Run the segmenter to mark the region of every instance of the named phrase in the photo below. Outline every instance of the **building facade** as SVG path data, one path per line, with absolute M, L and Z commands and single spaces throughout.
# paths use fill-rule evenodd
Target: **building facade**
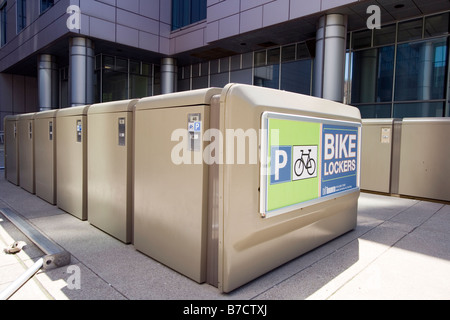
M 450 3 L 444 0 L 214 0 L 0 0 L 0 132 L 4 116 L 102 102 L 151 96 L 170 92 L 217 86 L 222 87 L 230 81 L 268 87 L 321 97 L 357 106 L 365 118 L 441 117 L 450 115 L 449 47 Z

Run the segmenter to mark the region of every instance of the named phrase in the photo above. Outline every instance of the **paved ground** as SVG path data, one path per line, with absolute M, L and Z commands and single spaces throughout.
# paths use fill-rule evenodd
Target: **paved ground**
M 9 300 L 47 300 L 51 299 L 62 300 L 207 300 L 277 300 L 312 299 L 316 300 L 335 299 L 414 299 L 424 300 L 431 299 L 446 300 L 450 298 L 450 205 L 440 203 L 362 193 L 359 202 L 358 224 L 356 229 L 288 263 L 228 294 L 222 294 L 214 287 L 207 284 L 198 284 L 179 274 L 135 250 L 133 245 L 125 245 L 92 226 L 87 222 L 83 222 L 4 180 L 4 173 L 0 170 L 0 208 L 11 208 L 72 254 L 71 266 L 48 271 L 40 271 L 12 296 Z M 17 255 L 0 254 L 0 293 L 44 254 L 6 219 L 0 215 L 0 245 L 2 249 L 14 241 L 23 240 L 29 244 Z

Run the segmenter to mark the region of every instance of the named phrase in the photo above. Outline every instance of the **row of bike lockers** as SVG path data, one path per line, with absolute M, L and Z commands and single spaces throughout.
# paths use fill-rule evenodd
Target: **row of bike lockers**
M 223 88 L 210 88 L 169 94 L 140 99 L 111 102 L 5 118 L 6 152 L 6 175 L 7 179 L 82 220 L 87 220 L 93 225 L 125 243 L 130 243 L 139 251 L 199 283 L 206 282 L 219 288 L 220 292 L 229 292 L 265 273 L 355 228 L 357 219 L 357 204 L 360 192 L 361 115 L 357 108 L 322 99 L 271 89 L 239 84 L 230 84 Z
M 361 189 L 370 191 L 443 201 L 450 201 L 450 118 L 443 118 L 438 117 L 434 118 L 375 119 L 363 119 L 362 144 Z

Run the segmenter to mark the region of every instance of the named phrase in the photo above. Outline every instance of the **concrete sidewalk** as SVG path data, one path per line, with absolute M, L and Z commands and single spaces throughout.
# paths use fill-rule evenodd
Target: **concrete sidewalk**
M 72 255 L 71 266 L 48 271 L 41 270 L 12 296 L 9 300 L 128 300 L 218 300 L 233 300 L 354 299 L 450 299 L 450 205 L 440 203 L 362 193 L 359 202 L 358 224 L 356 229 L 282 266 L 228 294 L 222 294 L 214 287 L 207 284 L 198 284 L 135 250 L 133 245 L 126 245 L 87 223 L 83 222 L 4 180 L 4 172 L 0 170 L 0 208 L 9 208 L 31 223 Z M 0 214 L 0 292 L 16 279 L 44 254 L 5 218 Z M 6 255 L 2 249 L 14 241 L 24 240 L 28 244 L 18 255 Z

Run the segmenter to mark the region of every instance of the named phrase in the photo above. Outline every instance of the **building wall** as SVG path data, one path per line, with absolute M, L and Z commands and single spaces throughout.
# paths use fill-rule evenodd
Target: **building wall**
M 8 1 L 7 8 L 7 44 L 0 49 L 0 73 L 16 63 L 44 48 L 64 36 L 78 34 L 122 44 L 162 54 L 168 54 L 170 50 L 171 1 L 162 0 L 56 0 L 52 8 L 39 15 L 39 0 L 27 1 L 27 27 L 17 34 L 16 24 L 16 1 Z M 76 5 L 80 7 L 81 13 L 81 30 L 69 30 L 66 25 L 69 15 L 66 11 L 70 5 Z
M 0 72 L 2 72 L 16 63 L 26 58 L 37 51 L 47 46 L 60 37 L 68 32 L 66 25 L 67 16 L 66 9 L 71 1 L 67 0 L 56 0 L 53 8 L 39 15 L 39 1 L 27 1 L 27 27 L 17 34 L 16 9 L 16 1 L 8 1 L 7 6 L 7 43 L 0 49 Z
M 349 56 L 352 62 L 347 64 L 349 87 L 347 102 L 360 108 L 363 118 L 443 117 L 449 115 L 448 93 L 450 88 L 449 76 L 449 50 L 450 12 L 444 12 L 401 21 L 383 27 L 379 30 L 362 30 L 353 32 L 348 36 L 351 40 L 351 45 L 349 49 Z
M 27 26 L 17 33 L 17 14 L 16 1 L 7 1 L 7 43 L 0 48 L 0 111 L 3 117 L 8 114 L 15 114 L 33 111 L 38 106 L 36 70 L 37 70 L 37 53 L 47 53 L 46 48 L 52 48 L 56 45 L 69 47 L 69 36 L 83 35 L 93 38 L 95 44 L 95 38 L 135 47 L 156 53 L 168 54 L 170 45 L 171 1 L 161 0 L 55 0 L 54 7 L 40 14 L 40 0 L 28 0 L 27 5 Z M 68 30 L 67 21 L 70 16 L 66 11 L 71 4 L 79 7 L 81 12 L 80 30 Z M 4 72 L 17 64 L 21 64 L 22 72 L 29 73 L 31 77 L 8 74 Z M 26 89 L 18 84 L 22 82 L 27 83 Z M 58 67 L 67 67 L 65 64 Z M 11 98 L 16 95 L 16 99 Z M 28 60 L 27 64 L 23 63 Z
M 37 78 L 18 75 L 15 75 L 0 73 L 0 131 L 3 131 L 3 119 L 5 116 L 13 114 L 30 113 L 39 111 L 37 103 L 37 96 L 38 92 L 37 87 Z
M 177 53 L 204 46 L 211 42 L 252 31 L 280 23 L 310 15 L 319 12 L 358 1 L 354 0 L 250 0 L 244 1 L 240 0 L 207 0 L 207 20 L 176 31 L 171 33 L 171 54 Z
M 170 55 L 186 51 L 204 46 L 211 42 L 283 22 L 299 18 L 328 9 L 358 1 L 354 0 L 322 0 L 318 1 L 302 0 L 207 0 L 207 19 L 171 32 L 171 0 L 55 0 L 55 6 L 39 15 L 39 1 L 27 1 L 27 27 L 18 34 L 16 28 L 16 1 L 8 1 L 7 8 L 8 33 L 7 38 L 8 43 L 0 49 L 0 73 L 30 55 L 68 34 L 78 34 L 139 48 L 164 55 Z M 70 5 L 76 5 L 80 7 L 81 13 L 81 30 L 70 30 L 65 26 L 69 15 L 66 11 Z
M 16 35 L 16 1 L 12 0 L 7 4 L 8 28 L 7 44 L 0 49 L 0 72 L 53 44 L 69 43 L 67 37 L 79 34 L 95 39 L 100 39 L 145 50 L 155 57 L 162 57 L 204 47 L 212 42 L 247 33 L 284 22 L 298 19 L 313 22 L 317 19 L 308 16 L 347 4 L 363 2 L 355 0 L 207 0 L 207 19 L 172 31 L 171 26 L 171 0 L 55 0 L 55 6 L 39 15 L 39 1 L 33 0 L 27 1 L 27 27 Z M 350 48 L 348 62 L 374 58 L 371 54 L 377 49 L 379 62 L 396 74 L 386 80 L 388 73 L 383 71 L 383 78 L 375 79 L 379 90 L 387 87 L 387 100 L 378 99 L 367 100 L 367 88 L 373 89 L 367 77 L 359 82 L 365 100 L 357 100 L 356 89 L 351 80 L 357 81 L 359 74 L 347 65 L 350 81 L 346 80 L 346 102 L 356 105 L 369 115 L 373 115 L 373 110 L 381 109 L 390 115 L 396 115 L 395 111 L 423 99 L 429 111 L 438 103 L 437 113 L 449 114 L 448 99 L 450 90 L 448 78 L 448 31 L 438 35 L 427 36 L 426 31 L 421 39 L 406 39 L 404 45 L 400 39 L 389 43 L 369 44 L 370 48 L 356 47 L 359 31 L 349 30 Z M 236 56 L 203 62 L 195 65 L 178 65 L 178 90 L 186 90 L 221 84 L 234 81 L 289 90 L 286 84 L 294 75 L 305 74 L 304 87 L 294 89 L 307 94 L 311 87 L 313 56 L 305 58 L 297 57 L 293 60 L 283 60 L 284 51 L 291 45 L 286 44 L 279 48 L 269 48 L 265 54 L 276 52 L 282 58 L 276 63 L 257 64 L 257 58 L 262 52 L 249 52 Z M 420 42 L 431 38 L 437 41 L 437 36 L 447 43 L 441 64 L 446 67 L 437 68 L 441 91 L 439 96 L 433 98 L 433 106 L 428 103 L 429 98 L 397 98 L 393 93 L 400 92 L 398 83 L 393 82 L 400 78 L 401 56 L 403 46 L 407 46 L 408 41 Z M 36 78 L 6 74 L 1 74 L 1 84 L 0 107 L 1 114 L 25 112 L 37 104 L 36 90 Z M 78 5 L 81 10 L 81 29 L 70 31 L 65 24 L 69 16 L 65 10 L 71 5 Z M 376 32 L 364 28 L 361 39 L 377 39 Z M 392 34 L 396 35 L 403 22 L 395 22 Z M 158 79 L 155 64 L 151 81 Z M 29 88 L 22 88 L 21 83 L 35 83 Z M 158 92 L 156 81 L 150 90 Z M 96 52 L 105 55 L 116 55 L 110 52 Z M 427 25 L 428 18 L 424 18 L 423 26 Z M 389 26 L 384 26 L 382 31 L 389 30 Z M 366 62 L 362 64 L 367 68 L 371 65 Z M 388 45 L 397 49 L 389 51 Z M 13 89 L 13 93 L 5 93 Z M 17 95 L 16 99 L 10 98 Z
M 81 29 L 79 33 L 87 36 L 106 40 L 147 50 L 154 52 L 166 54 L 169 53 L 169 42 L 171 23 L 171 1 L 163 0 L 107 0 L 77 1 L 71 0 L 71 4 L 78 5 L 81 10 Z

